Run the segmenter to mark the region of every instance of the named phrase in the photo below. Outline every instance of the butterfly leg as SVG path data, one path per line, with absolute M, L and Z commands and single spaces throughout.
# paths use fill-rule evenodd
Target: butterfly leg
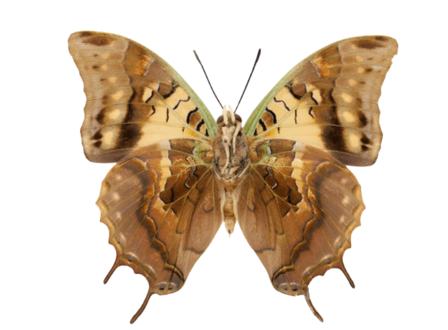
M 237 122 L 235 131 L 233 135 L 232 147 L 233 152 L 236 153 L 236 139 L 242 127 L 242 126 L 241 122 Z
M 224 147 L 226 156 L 226 162 L 224 166 L 221 171 L 221 174 L 224 174 L 227 170 L 230 164 L 230 159 L 229 142 L 230 142 L 227 136 L 223 136 Z

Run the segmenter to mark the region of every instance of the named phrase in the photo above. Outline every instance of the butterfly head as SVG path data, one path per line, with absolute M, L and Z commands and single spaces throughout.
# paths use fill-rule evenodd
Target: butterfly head
M 227 183 L 238 184 L 241 180 L 243 175 L 249 164 L 247 144 L 247 141 L 242 129 L 242 121 L 240 116 L 235 114 L 231 107 L 223 106 L 223 115 L 219 117 L 217 121 L 218 127 L 218 131 L 215 148 L 214 167 L 216 173 L 221 180 Z
M 242 121 L 242 120 L 240 116 L 234 113 L 233 108 L 229 106 L 224 105 L 223 110 L 222 108 L 223 114 L 223 115 L 218 118 L 217 123 L 220 129 L 224 126 L 228 127 L 231 126 L 236 126 L 238 121 L 239 122 L 241 127 Z

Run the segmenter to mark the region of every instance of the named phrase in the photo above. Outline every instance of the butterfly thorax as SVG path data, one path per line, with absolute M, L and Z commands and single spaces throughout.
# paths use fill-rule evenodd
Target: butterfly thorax
M 233 230 L 236 221 L 234 213 L 233 192 L 244 177 L 250 162 L 248 154 L 247 140 L 242 129 L 242 121 L 240 116 L 234 114 L 232 110 L 226 111 L 224 108 L 223 115 L 217 119 L 218 129 L 215 146 L 213 164 L 215 172 L 224 189 L 225 196 L 222 210 L 227 231 L 231 234 Z
M 249 164 L 247 141 L 242 129 L 242 122 L 240 117 L 231 111 L 227 111 L 224 116 L 220 116 L 217 121 L 218 129 L 215 146 L 213 163 L 216 174 L 226 189 L 233 190 L 243 178 Z

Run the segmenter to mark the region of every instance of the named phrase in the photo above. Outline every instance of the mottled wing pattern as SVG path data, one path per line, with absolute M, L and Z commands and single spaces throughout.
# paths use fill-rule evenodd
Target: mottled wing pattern
M 84 150 L 88 159 L 95 162 L 116 162 L 132 150 L 172 138 L 184 138 L 205 139 L 216 134 L 216 124 L 212 116 L 195 93 L 173 68 L 157 55 L 143 46 L 129 39 L 112 34 L 93 32 L 76 32 L 69 37 L 69 49 L 79 70 L 84 83 L 87 100 L 85 108 L 85 119 L 81 131 Z
M 237 219 L 246 238 L 266 268 L 275 289 L 283 293 L 294 296 L 304 294 L 308 303 L 317 317 L 322 319 L 310 302 L 308 285 L 315 276 L 322 275 L 331 268 L 340 268 L 354 286 L 345 269 L 342 260 L 343 254 L 350 246 L 350 238 L 353 231 L 360 223 L 360 216 L 365 207 L 362 201 L 360 187 L 354 175 L 339 161 L 325 152 L 297 141 L 276 139 L 261 141 L 251 146 L 251 168 L 245 179 L 238 187 L 235 193 Z
M 372 164 L 376 161 L 381 144 L 382 134 L 379 123 L 379 113 L 378 100 L 380 96 L 382 83 L 391 64 L 391 59 L 397 52 L 398 45 L 394 38 L 380 36 L 369 36 L 343 40 L 328 46 L 315 53 L 294 67 L 273 89 L 263 100 L 251 116 L 245 126 L 245 132 L 248 136 L 252 134 L 260 138 L 282 138 L 295 140 L 327 151 L 346 165 L 366 166 Z
M 176 292 L 182 287 L 192 267 L 211 242 L 222 221 L 220 206 L 220 187 L 215 180 L 213 169 L 210 165 L 212 152 L 209 146 L 193 140 L 183 139 L 174 139 L 142 148 L 129 154 L 110 171 L 103 182 L 100 196 L 97 203 L 101 211 L 101 221 L 108 226 L 110 233 L 109 242 L 116 248 L 117 260 L 105 280 L 106 282 L 118 266 L 125 265 L 132 267 L 135 272 L 142 275 L 148 280 L 150 287 L 144 303 L 131 322 L 141 314 L 150 296 L 155 293 L 161 295 Z

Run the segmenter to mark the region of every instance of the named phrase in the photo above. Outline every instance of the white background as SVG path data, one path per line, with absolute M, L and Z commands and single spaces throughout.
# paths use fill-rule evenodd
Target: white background
M 1 53 L 1 214 L 0 329 L 90 329 L 97 328 L 120 329 L 369 329 L 405 327 L 446 328 L 447 265 L 447 162 L 446 149 L 448 49 L 446 11 L 442 1 L 237 1 L 52 1 L 1 2 Z M 313 280 L 309 290 L 314 304 L 325 320 L 322 325 L 311 313 L 303 297 L 289 297 L 274 290 L 262 265 L 245 240 L 238 226 L 230 239 L 222 227 L 210 247 L 195 266 L 182 290 L 170 296 L 153 296 L 141 318 L 131 327 L 128 322 L 141 304 L 148 289 L 146 279 L 121 266 L 106 286 L 101 283 L 115 260 L 115 251 L 108 243 L 108 229 L 98 221 L 100 213 L 95 204 L 102 180 L 113 164 L 92 164 L 84 158 L 79 130 L 82 123 L 85 100 L 81 78 L 68 51 L 67 40 L 71 33 L 80 30 L 104 31 L 122 35 L 140 42 L 160 55 L 176 69 L 195 90 L 216 117 L 221 111 L 191 50 L 198 51 L 221 102 L 235 106 L 245 84 L 258 48 L 262 48 L 261 59 L 238 112 L 245 120 L 261 99 L 288 70 L 311 53 L 337 40 L 355 36 L 378 34 L 398 39 L 399 51 L 385 80 L 380 101 L 383 144 L 378 161 L 373 167 L 351 168 L 361 183 L 366 210 L 362 217 L 362 226 L 354 231 L 351 249 L 344 256 L 345 264 L 357 287 L 353 291 L 340 271 L 334 270 Z

